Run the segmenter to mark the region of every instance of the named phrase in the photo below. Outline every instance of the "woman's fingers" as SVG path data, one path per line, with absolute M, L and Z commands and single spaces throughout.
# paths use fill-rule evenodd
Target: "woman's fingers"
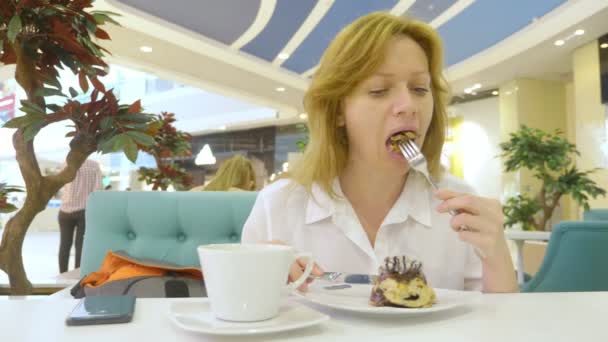
M 301 266 L 300 266 L 298 262 L 294 262 L 291 266 L 290 268 L 289 277 L 289 282 L 292 282 L 298 279 L 302 276 L 303 272 L 303 270 Z M 299 288 L 298 286 L 298 290 L 302 291 L 306 291 L 307 289 L 307 282 L 304 282 Z
M 444 212 L 455 211 L 459 213 L 450 219 L 450 224 L 453 230 L 457 231 L 460 239 L 476 247 L 486 256 L 491 256 L 501 249 L 501 245 L 505 245 L 503 227 L 504 218 L 500 202 L 496 200 L 448 190 L 444 189 L 440 189 L 433 194 L 443 202 L 436 208 L 440 212 Z M 467 227 L 463 231 L 462 227 Z
M 502 221 L 503 218 L 502 207 L 498 200 L 476 196 L 469 194 L 456 192 L 443 189 L 441 189 L 435 192 L 435 197 L 443 201 L 436 209 L 440 212 L 446 212 L 453 211 L 460 212 L 464 211 L 476 215 L 482 215 L 491 217 L 494 219 Z
M 298 258 L 292 266 L 297 268 L 297 271 L 290 271 L 290 281 L 294 281 L 298 279 L 303 274 L 307 264 L 308 259 L 304 258 Z M 323 270 L 315 263 L 310 275 L 319 276 L 323 275 Z M 314 281 L 314 278 L 308 277 L 304 283 L 298 289 L 301 291 L 307 291 L 307 285 Z
M 475 196 L 467 194 L 455 192 L 448 190 L 440 189 L 435 193 L 435 197 L 443 201 L 437 208 L 438 211 L 442 213 L 452 211 L 460 212 L 465 211 L 475 215 L 480 215 L 481 211 L 479 198 Z
M 315 276 L 319 276 L 323 275 L 324 272 L 318 264 L 314 263 L 313 268 L 311 272 L 311 275 Z M 308 260 L 307 258 L 298 258 L 296 261 L 303 271 L 304 270 L 305 270 Z
M 458 214 L 450 219 L 450 225 L 454 231 L 462 231 L 464 226 L 466 231 L 467 230 L 484 233 L 492 230 L 493 223 L 483 216 L 473 215 L 465 212 L 461 212 L 463 213 Z
M 288 281 L 291 282 L 295 281 L 300 278 L 303 274 L 307 264 L 308 260 L 307 258 L 298 258 L 290 267 L 288 278 Z M 324 272 L 322 268 L 315 263 L 311 272 L 311 275 L 316 276 L 321 276 Z M 307 285 L 315 279 L 307 278 L 305 282 L 297 290 L 303 291 L 307 291 Z M 287 245 L 286 243 L 280 240 L 271 240 L 264 243 L 279 245 Z

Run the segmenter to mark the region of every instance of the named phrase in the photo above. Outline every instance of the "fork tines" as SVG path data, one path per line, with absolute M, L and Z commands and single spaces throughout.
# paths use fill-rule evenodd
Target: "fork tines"
M 412 160 L 413 159 L 421 153 L 418 147 L 413 140 L 407 140 L 399 143 L 399 145 L 400 149 L 405 156 L 408 160 Z

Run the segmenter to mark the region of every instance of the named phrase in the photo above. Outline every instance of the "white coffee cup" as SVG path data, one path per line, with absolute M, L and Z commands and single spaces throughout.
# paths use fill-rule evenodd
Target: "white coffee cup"
M 304 283 L 312 271 L 314 264 L 311 253 L 298 253 L 293 247 L 281 245 L 261 244 L 215 244 L 198 246 L 198 253 L 211 309 L 217 318 L 224 320 L 244 322 L 259 321 L 272 318 L 277 315 L 281 301 L 285 295 L 294 290 Z M 294 282 L 286 284 L 290 268 L 297 258 L 308 258 L 304 274 Z

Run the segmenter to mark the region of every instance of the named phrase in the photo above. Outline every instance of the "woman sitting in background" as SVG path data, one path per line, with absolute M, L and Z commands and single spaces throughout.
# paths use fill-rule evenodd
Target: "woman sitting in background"
M 199 186 L 191 189 L 191 191 L 251 191 L 255 190 L 256 184 L 255 180 L 256 178 L 252 163 L 246 158 L 241 155 L 235 155 L 235 156 L 223 162 L 213 179 L 206 185 Z

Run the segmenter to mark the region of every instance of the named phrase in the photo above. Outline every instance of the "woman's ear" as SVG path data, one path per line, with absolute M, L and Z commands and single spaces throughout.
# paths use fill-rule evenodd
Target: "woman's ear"
M 339 113 L 337 119 L 337 126 L 340 127 L 344 127 L 345 125 L 345 118 L 343 113 Z
M 336 119 L 337 127 L 343 127 L 346 125 L 345 118 L 344 109 L 345 105 L 344 104 L 344 100 L 341 100 L 338 106 L 338 115 Z

